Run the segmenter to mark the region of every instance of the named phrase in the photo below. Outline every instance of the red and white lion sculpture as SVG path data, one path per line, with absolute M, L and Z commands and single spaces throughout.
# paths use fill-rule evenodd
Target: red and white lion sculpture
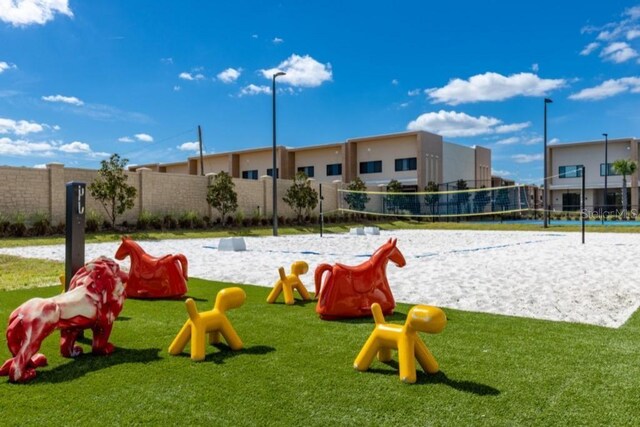
M 114 346 L 108 342 L 113 323 L 121 311 L 125 298 L 125 286 L 128 276 L 115 261 L 105 257 L 99 257 L 89 262 L 74 275 L 67 292 L 47 299 L 34 298 L 26 302 L 11 313 L 6 336 L 9 349 L 13 356 L 0 367 L 0 376 L 9 376 L 10 382 L 27 382 L 36 376 L 35 368 L 47 365 L 47 358 L 38 351 L 43 340 L 56 329 L 61 329 L 60 349 L 63 357 L 76 357 L 82 353 L 82 348 L 75 345 L 78 336 L 83 329 L 91 329 L 93 333 L 92 354 L 106 355 L 113 352 Z

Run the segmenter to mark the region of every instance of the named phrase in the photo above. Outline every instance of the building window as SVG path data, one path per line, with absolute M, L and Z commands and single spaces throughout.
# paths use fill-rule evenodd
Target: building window
M 342 165 L 341 163 L 337 163 L 335 164 L 328 164 L 326 167 L 326 175 L 329 176 L 333 176 L 342 175 Z
M 298 167 L 296 171 L 301 172 L 305 173 L 306 176 L 310 178 L 314 177 L 314 166 L 308 166 L 304 167 Z
M 370 161 L 368 162 L 360 162 L 360 174 L 363 174 L 378 173 L 382 172 L 382 161 Z
M 613 176 L 620 175 L 615 170 L 612 163 L 608 163 L 608 166 L 609 168 L 607 176 Z M 600 165 L 600 176 L 605 176 L 605 165 L 606 164 L 602 163 Z
M 247 171 L 242 171 L 242 178 L 245 179 L 250 179 L 257 180 L 258 178 L 258 170 L 245 170 Z
M 274 169 L 270 168 L 268 169 L 267 170 L 267 175 L 269 176 L 273 176 L 273 170 Z M 276 178 L 279 178 L 279 168 L 276 168 Z
M 582 177 L 582 169 L 583 165 L 573 165 L 569 166 L 560 166 L 559 169 L 559 178 L 575 178 Z
M 396 172 L 401 171 L 407 171 L 416 170 L 417 168 L 417 161 L 416 156 L 412 158 L 395 159 L 395 170 Z

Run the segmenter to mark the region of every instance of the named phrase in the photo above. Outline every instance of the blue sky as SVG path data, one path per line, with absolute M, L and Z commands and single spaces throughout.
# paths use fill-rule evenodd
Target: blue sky
M 115 151 L 133 164 L 181 161 L 196 154 L 197 125 L 202 125 L 205 151 L 211 153 L 271 145 L 271 73 L 283 69 L 288 75 L 278 79 L 278 144 L 294 147 L 344 141 L 350 138 L 420 129 L 442 134 L 447 141 L 492 148 L 494 172 L 524 182 L 541 182 L 542 170 L 543 98 L 553 98 L 548 114 L 548 139 L 554 143 L 599 139 L 604 131 L 612 138 L 638 136 L 640 117 L 640 3 L 623 1 L 482 1 L 431 2 L 421 1 L 238 1 L 232 2 L 156 1 L 0 0 L 0 165 L 35 167 L 58 161 L 69 167 L 98 168 L 100 161 Z

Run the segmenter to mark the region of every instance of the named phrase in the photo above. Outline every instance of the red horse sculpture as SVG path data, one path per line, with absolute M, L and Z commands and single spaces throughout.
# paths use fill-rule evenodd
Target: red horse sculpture
M 91 261 L 77 271 L 71 280 L 68 292 L 49 298 L 33 298 L 24 303 L 11 313 L 6 334 L 8 347 L 13 357 L 7 360 L 0 368 L 0 376 L 9 376 L 10 382 L 26 382 L 36 376 L 36 368 L 47 364 L 47 358 L 39 351 L 42 341 L 56 329 L 61 329 L 60 351 L 63 357 L 76 357 L 84 351 L 75 343 L 82 329 L 91 329 L 93 333 L 92 354 L 103 355 L 113 353 L 114 347 L 109 340 L 113 324 L 122 309 L 125 298 L 125 285 L 128 275 L 120 269 L 116 262 L 105 257 L 100 257 Z
M 115 255 L 116 259 L 121 260 L 130 255 L 129 280 L 127 284 L 126 295 L 131 298 L 144 298 L 148 299 L 159 298 L 177 298 L 182 296 L 187 292 L 188 264 L 186 257 L 182 254 L 168 255 L 157 258 L 148 254 L 134 241 L 123 235 L 122 242 Z
M 389 260 L 393 262 L 399 267 L 403 267 L 406 263 L 404 256 L 396 246 L 397 239 L 389 239 L 389 241 L 377 249 L 370 259 L 357 266 L 349 266 L 338 263 L 334 265 L 324 264 L 318 265 L 315 271 L 315 278 L 316 296 L 318 300 L 316 311 L 322 319 L 333 319 L 370 316 L 372 303 L 378 303 L 381 307 L 384 314 L 391 314 L 396 305 L 386 277 L 386 266 Z

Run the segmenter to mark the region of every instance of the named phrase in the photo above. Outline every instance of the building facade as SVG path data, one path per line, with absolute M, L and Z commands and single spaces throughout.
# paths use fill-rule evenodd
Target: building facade
M 442 136 L 423 131 L 412 131 L 392 134 L 349 139 L 344 142 L 297 148 L 276 147 L 276 176 L 285 179 L 292 179 L 298 171 L 305 172 L 307 176 L 320 182 L 347 183 L 358 177 L 369 187 L 383 187 L 394 179 L 400 182 L 407 191 L 422 191 L 430 180 L 438 184 L 462 180 L 469 182 L 469 187 L 491 186 L 491 150 L 479 146 L 469 147 L 444 141 Z M 273 170 L 272 147 L 238 151 L 190 157 L 183 163 L 137 165 L 129 168 L 134 171 L 143 167 L 158 172 L 198 175 L 225 171 L 235 178 L 252 179 L 256 180 L 264 176 L 272 176 Z
M 612 165 L 617 159 L 628 159 L 638 162 L 638 145 L 640 140 L 633 138 L 619 138 L 615 139 L 556 144 L 547 146 L 548 164 L 548 169 L 546 174 L 549 187 L 548 200 L 549 209 L 559 211 L 580 211 L 580 199 L 582 180 L 582 168 L 584 165 L 585 177 L 585 208 L 596 212 L 605 211 L 613 213 L 622 209 L 622 185 L 623 177 L 616 173 Z M 627 178 L 628 208 L 637 211 L 639 198 L 638 172 Z M 605 196 L 605 174 L 606 178 L 607 196 Z M 607 160 L 605 165 L 605 156 Z

